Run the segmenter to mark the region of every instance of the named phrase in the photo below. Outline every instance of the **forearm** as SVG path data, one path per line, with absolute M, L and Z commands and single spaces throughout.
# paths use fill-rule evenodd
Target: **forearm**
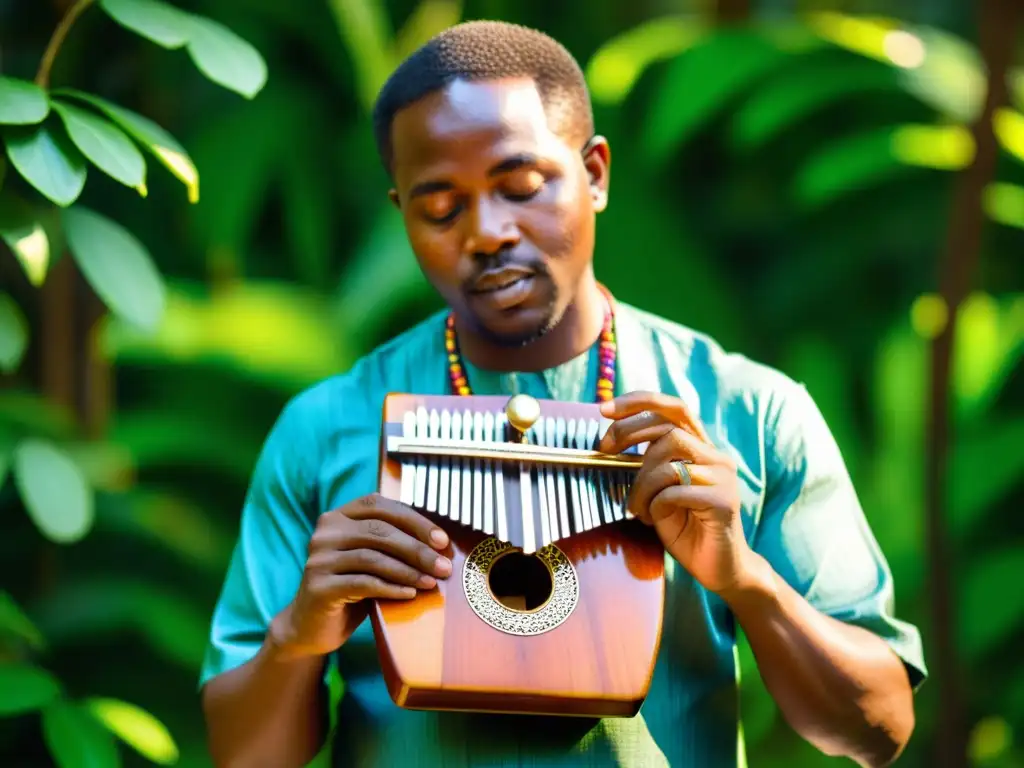
M 752 647 L 763 681 L 794 731 L 828 755 L 849 757 L 863 766 L 885 766 L 895 760 L 904 748 L 914 727 L 913 699 L 908 677 L 902 662 L 882 639 L 858 627 L 847 625 L 820 613 L 782 580 L 762 558 L 752 554 L 752 572 L 757 574 L 748 585 L 723 595 Z
M 300 768 L 310 762 L 322 747 L 325 731 L 324 687 L 322 683 L 323 661 L 320 657 L 285 659 L 269 635 L 259 653 L 250 661 L 209 681 L 203 690 L 203 706 L 207 724 L 210 751 L 216 768 Z

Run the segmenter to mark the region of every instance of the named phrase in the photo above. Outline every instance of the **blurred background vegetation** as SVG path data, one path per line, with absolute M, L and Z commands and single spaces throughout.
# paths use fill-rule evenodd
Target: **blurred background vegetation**
M 901 765 L 1024 766 L 1024 482 L 1024 51 L 1010 2 L 610 0 L 563 0 L 174 0 L 178 12 L 150 0 L 0 2 L 0 370 L 0 763 L 6 766 L 208 765 L 195 685 L 211 612 L 232 546 L 245 487 L 260 444 L 285 400 L 440 306 L 416 269 L 373 148 L 368 112 L 376 90 L 399 58 L 444 26 L 469 18 L 498 18 L 536 26 L 564 42 L 586 68 L 600 129 L 614 148 L 611 206 L 599 221 L 597 273 L 619 298 L 710 333 L 724 344 L 805 381 L 833 427 L 896 580 L 898 614 L 922 627 L 932 678 L 918 694 L 918 729 Z M 744 730 L 751 768 L 829 764 L 793 735 L 764 691 L 746 646 L 741 643 Z M 83 10 L 54 59 L 48 92 L 31 87 L 54 31 L 72 6 Z M 929 415 L 945 412 L 944 351 L 950 351 L 948 424 Z

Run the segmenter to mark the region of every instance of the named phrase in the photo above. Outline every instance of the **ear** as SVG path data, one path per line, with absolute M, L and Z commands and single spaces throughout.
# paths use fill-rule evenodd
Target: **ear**
M 582 152 L 583 162 L 589 177 L 589 184 L 595 212 L 602 212 L 607 207 L 610 169 L 610 147 L 607 140 L 603 136 L 595 135 L 587 143 Z
M 393 188 L 388 191 L 388 197 L 391 202 L 397 209 L 401 210 L 401 206 L 397 190 Z

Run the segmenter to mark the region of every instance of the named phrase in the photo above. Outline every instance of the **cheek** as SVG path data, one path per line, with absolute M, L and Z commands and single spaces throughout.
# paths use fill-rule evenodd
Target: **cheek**
M 592 211 L 585 198 L 580 197 L 588 193 L 587 186 L 564 189 L 546 205 L 540 206 L 531 217 L 530 225 L 533 231 L 535 241 L 540 249 L 551 258 L 562 261 L 569 260 L 576 256 L 585 256 L 588 244 L 592 239 Z
M 434 284 L 445 283 L 459 283 L 464 277 L 458 273 L 462 263 L 457 233 L 453 230 L 439 231 L 418 226 L 409 226 L 407 230 L 408 241 L 422 269 Z

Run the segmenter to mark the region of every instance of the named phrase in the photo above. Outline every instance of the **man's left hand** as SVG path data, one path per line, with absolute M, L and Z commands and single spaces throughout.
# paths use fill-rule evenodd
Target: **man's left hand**
M 655 529 L 667 551 L 705 588 L 718 594 L 739 589 L 754 580 L 754 556 L 745 539 L 740 516 L 740 497 L 735 461 L 714 446 L 701 423 L 679 398 L 659 393 L 633 392 L 601 405 L 602 414 L 613 421 L 598 447 L 601 452 L 615 454 L 641 443 L 650 442 L 630 492 L 627 507 L 632 514 Z

